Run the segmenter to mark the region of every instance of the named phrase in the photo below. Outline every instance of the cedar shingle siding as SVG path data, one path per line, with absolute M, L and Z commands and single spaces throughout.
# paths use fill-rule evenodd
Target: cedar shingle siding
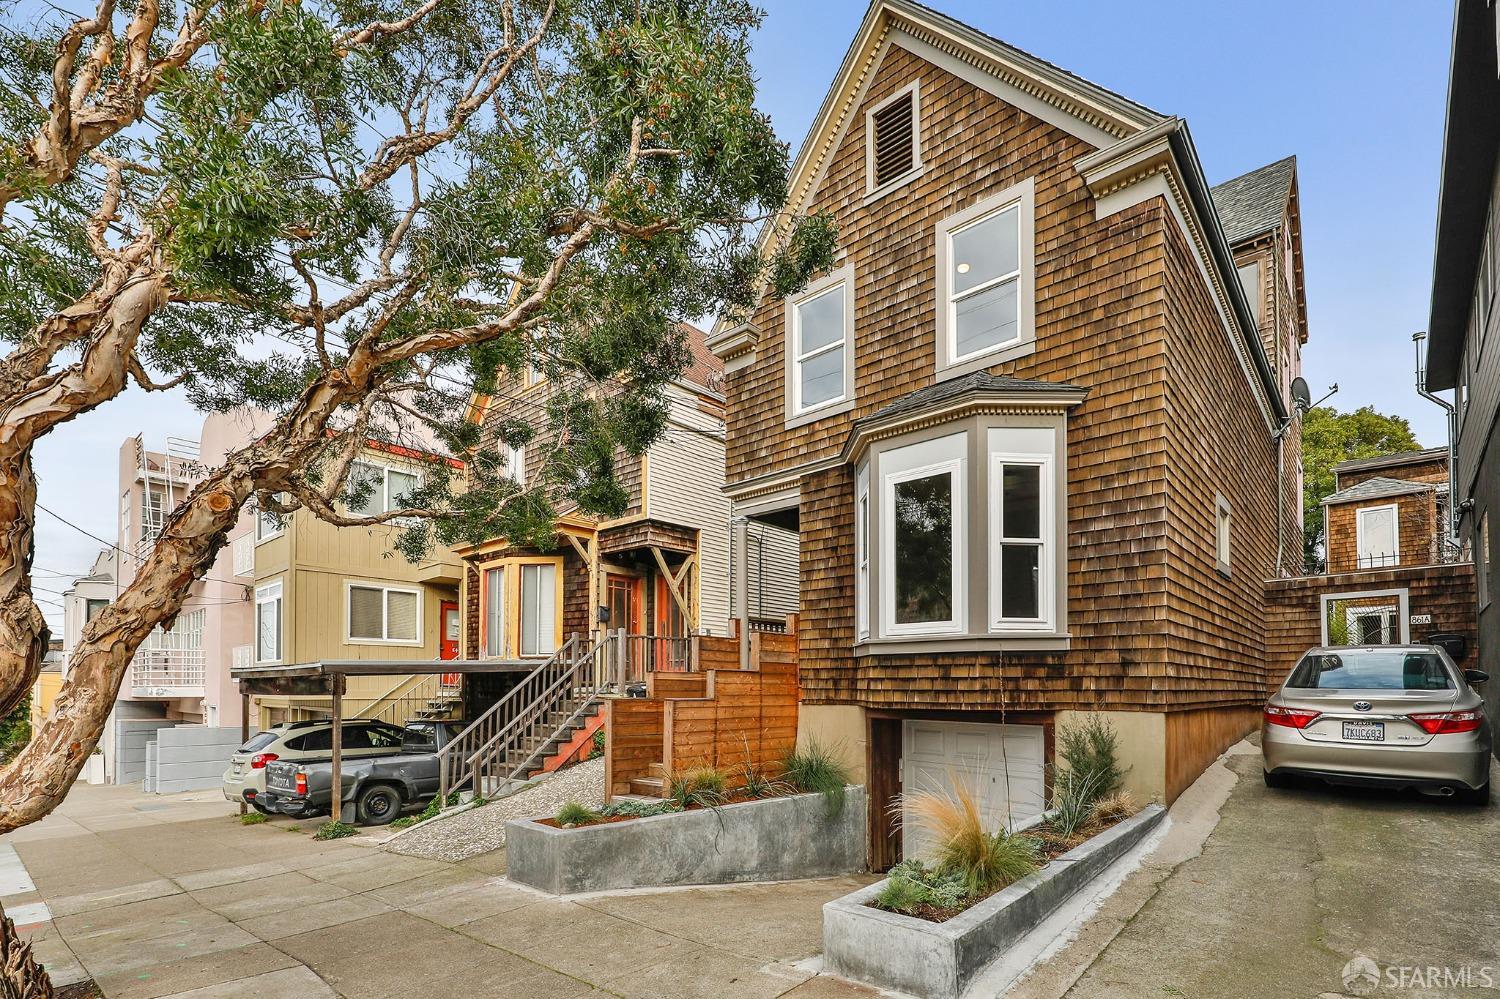
M 1164 711 L 1258 705 L 1265 692 L 1265 580 L 1277 557 L 1277 449 L 1255 394 L 1263 391 L 1237 360 L 1189 244 L 1160 196 L 1096 221 L 1094 199 L 1073 164 L 1094 147 L 898 47 L 889 49 L 852 120 L 920 75 L 922 176 L 866 206 L 865 129 L 848 127 L 806 209 L 833 213 L 854 278 L 856 404 L 852 411 L 789 429 L 784 423 L 784 302 L 767 298 L 750 320 L 761 333 L 754 362 L 729 375 L 729 485 L 840 454 L 854 421 L 934 382 L 935 227 L 944 218 L 1031 177 L 1035 182 L 1036 349 L 1032 355 L 991 367 L 993 373 L 1085 387 L 1088 397 L 1067 415 L 1067 600 L 1071 647 L 1067 652 L 874 654 L 855 658 L 854 645 L 854 473 L 846 464 L 800 478 L 802 684 L 804 702 L 907 709 L 1036 710 L 1099 707 Z M 1228 579 L 1215 569 L 1214 510 L 1219 493 L 1233 506 L 1233 570 Z M 1281 524 L 1287 549 L 1301 558 L 1295 485 L 1288 485 Z M 1296 434 L 1288 441 L 1288 475 L 1295 478 Z M 1243 710 L 1228 725 L 1244 727 Z

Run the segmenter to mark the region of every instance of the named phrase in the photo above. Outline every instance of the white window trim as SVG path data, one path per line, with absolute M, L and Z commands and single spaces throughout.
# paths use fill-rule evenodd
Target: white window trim
M 1322 594 L 1320 598 L 1320 611 L 1321 645 L 1326 647 L 1330 645 L 1328 631 L 1328 611 L 1330 602 L 1338 600 L 1350 600 L 1393 596 L 1398 598 L 1398 620 L 1400 636 L 1397 644 L 1410 644 L 1410 621 L 1408 588 L 1396 588 L 1383 590 L 1328 593 Z
M 785 313 L 785 391 L 786 425 L 792 428 L 852 409 L 855 403 L 854 376 L 854 305 L 855 287 L 853 267 L 848 263 L 809 285 L 801 293 L 786 300 Z M 844 289 L 844 336 L 834 344 L 803 356 L 800 346 L 801 338 L 798 306 L 833 290 L 842 283 Z M 809 407 L 802 406 L 800 400 L 801 382 L 799 368 L 800 362 L 840 348 L 843 353 L 843 390 L 838 397 Z
M 1035 349 L 1035 182 L 1028 178 L 937 223 L 935 229 L 936 255 L 937 332 L 935 347 L 935 370 L 939 381 L 980 370 L 1033 353 Z M 1013 207 L 1017 207 L 1017 339 L 959 357 L 956 353 L 955 303 L 952 299 L 950 267 L 953 234 Z M 990 285 L 1009 278 L 998 278 Z
M 415 489 L 421 489 L 424 481 L 422 473 L 418 470 L 400 466 L 395 466 L 361 457 L 351 463 L 345 486 L 352 478 L 355 466 L 363 465 L 368 468 L 379 470 L 381 474 L 381 482 L 379 488 L 381 503 L 380 510 L 376 513 L 385 513 L 393 509 L 390 482 L 390 473 L 394 471 L 401 474 L 412 476 L 416 481 Z
M 555 654 L 559 646 L 558 631 L 563 612 L 562 596 L 558 591 L 562 582 L 561 566 L 554 561 L 518 563 L 516 575 L 516 622 L 515 633 L 517 657 L 525 659 L 547 658 Z M 547 648 L 532 652 L 525 651 L 525 632 L 524 617 L 527 611 L 525 582 L 528 568 L 539 572 L 544 568 L 550 569 L 552 574 L 551 587 L 553 601 L 551 621 L 546 629 L 539 628 L 538 635 L 545 634 Z
M 240 535 L 233 540 L 232 547 L 233 574 L 237 576 L 245 576 L 254 577 L 254 559 L 255 539 L 253 530 Z
M 506 462 L 505 477 L 519 486 L 524 487 L 526 482 L 526 445 L 514 445 L 506 444 Z
M 950 458 L 882 474 L 880 514 L 881 524 L 880 552 L 881 556 L 881 636 L 926 636 L 964 633 L 967 629 L 967 486 L 963 458 Z M 944 473 L 949 474 L 952 509 L 952 617 L 947 621 L 900 624 L 895 621 L 896 564 L 894 539 L 895 517 L 894 489 L 898 483 Z M 938 445 L 945 438 L 923 444 Z
M 508 654 L 507 597 L 506 588 L 509 581 L 506 564 L 482 566 L 480 576 L 480 632 L 478 646 L 481 658 L 506 658 Z M 497 639 L 489 623 L 490 617 L 489 610 L 491 599 L 496 596 L 496 587 L 491 586 L 490 573 L 498 573 L 499 634 Z M 495 651 L 490 652 L 491 640 L 494 639 Z
M 287 517 L 283 515 L 275 515 L 261 511 L 257 503 L 254 512 L 254 533 L 256 546 L 285 534 Z M 273 530 L 265 530 L 264 518 L 274 516 L 277 527 Z
M 284 657 L 284 616 L 283 585 L 281 579 L 257 586 L 255 590 L 255 606 L 253 616 L 254 638 L 252 644 L 254 660 L 258 663 L 280 663 Z M 260 657 L 261 606 L 275 603 L 277 619 L 275 658 L 264 658 Z
M 1381 504 L 1381 505 L 1357 508 L 1355 512 L 1356 524 L 1356 568 L 1391 568 L 1399 566 L 1401 557 L 1399 509 L 1397 504 Z M 1389 564 L 1371 565 L 1365 563 L 1365 532 L 1364 519 L 1366 514 L 1387 510 L 1391 513 L 1394 552 L 1388 553 L 1393 560 Z
M 1054 565 L 1056 556 L 1056 541 L 1054 515 L 1056 500 L 1053 470 L 1054 460 L 1052 454 L 990 451 L 989 456 L 989 522 L 988 583 L 990 608 L 989 629 L 993 633 L 1037 632 L 1051 634 L 1056 630 Z M 1003 535 L 1003 470 L 1006 465 L 1028 465 L 1039 467 L 1039 493 L 1038 618 L 1007 618 L 1002 616 L 1002 577 L 1001 546 L 1006 543 L 1034 543 L 1032 538 L 1009 541 Z
M 865 117 L 866 204 L 912 182 L 922 175 L 925 169 L 921 153 L 921 109 L 920 80 L 916 79 L 880 102 L 867 109 Z M 884 109 L 902 100 L 910 101 L 912 108 L 912 166 L 909 170 L 877 187 L 875 180 L 875 116 Z
M 856 567 L 856 640 L 866 640 L 870 634 L 870 594 L 869 589 L 871 565 L 870 540 L 870 521 L 871 509 L 869 485 L 869 466 L 867 462 L 858 471 L 856 477 L 855 557 Z
M 424 602 L 422 589 L 413 587 L 359 579 L 346 579 L 344 586 L 344 612 L 345 624 L 343 645 L 376 645 L 419 646 L 423 644 Z M 389 635 L 389 599 L 391 593 L 406 593 L 416 597 L 415 639 L 371 638 L 351 636 L 350 595 L 355 588 L 381 591 L 382 595 L 381 605 L 382 611 L 381 631 L 383 635 Z
M 1225 576 L 1232 576 L 1233 528 L 1233 517 L 1232 508 L 1228 500 L 1221 494 L 1216 496 L 1214 509 L 1213 532 L 1216 570 Z M 1228 517 L 1226 536 L 1221 538 L 1219 529 L 1221 517 Z

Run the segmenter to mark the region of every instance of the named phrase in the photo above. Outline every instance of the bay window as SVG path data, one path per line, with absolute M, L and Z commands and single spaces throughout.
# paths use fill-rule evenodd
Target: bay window
M 506 558 L 501 565 L 492 565 L 483 571 L 480 587 L 480 646 L 484 656 L 493 658 L 544 657 L 552 654 L 558 649 L 560 624 L 559 560 L 527 558 Z
M 486 570 L 484 577 L 483 595 L 484 655 L 488 657 L 497 658 L 505 656 L 505 569 L 501 567 Z
M 987 454 L 989 465 L 989 564 L 990 632 L 1052 630 L 1053 626 L 1055 543 L 1054 514 L 1056 499 L 1053 483 L 1054 437 L 1052 429 L 1028 428 L 991 428 L 987 433 Z
M 963 629 L 964 581 L 964 553 L 965 435 L 959 434 L 890 451 L 881 457 L 882 505 L 883 622 L 885 634 L 931 634 L 957 631 Z
M 520 576 L 520 654 L 524 657 L 549 655 L 556 651 L 556 598 L 557 572 L 555 564 L 522 564 Z

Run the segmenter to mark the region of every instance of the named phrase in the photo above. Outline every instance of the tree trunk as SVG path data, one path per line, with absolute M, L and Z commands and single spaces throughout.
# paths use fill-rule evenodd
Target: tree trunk
M 11 919 L 0 912 L 0 996 L 4 999 L 53 999 L 54 994 L 49 975 L 36 961 L 29 943 L 20 938 Z
M 38 676 L 47 647 L 49 634 L 45 619 L 32 597 L 31 567 L 34 550 L 34 523 L 37 492 L 30 447 L 8 458 L 0 458 L 0 716 L 8 715 L 30 691 Z

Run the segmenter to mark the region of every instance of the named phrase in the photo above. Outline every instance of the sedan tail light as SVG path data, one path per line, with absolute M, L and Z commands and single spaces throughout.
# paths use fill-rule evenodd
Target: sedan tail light
M 1296 729 L 1302 729 L 1320 716 L 1321 712 L 1311 710 L 1297 709 L 1268 705 L 1264 707 L 1263 716 L 1266 723 Z
M 1478 730 L 1483 722 L 1483 713 L 1480 709 L 1454 712 L 1432 713 L 1416 713 L 1408 715 L 1409 719 L 1431 735 L 1464 733 Z
M 307 775 L 303 772 L 298 772 L 295 776 L 296 793 L 305 796 L 307 793 Z
M 253 756 L 250 761 L 250 767 L 253 769 L 263 769 L 268 763 L 279 759 L 278 755 L 273 753 L 261 753 Z

